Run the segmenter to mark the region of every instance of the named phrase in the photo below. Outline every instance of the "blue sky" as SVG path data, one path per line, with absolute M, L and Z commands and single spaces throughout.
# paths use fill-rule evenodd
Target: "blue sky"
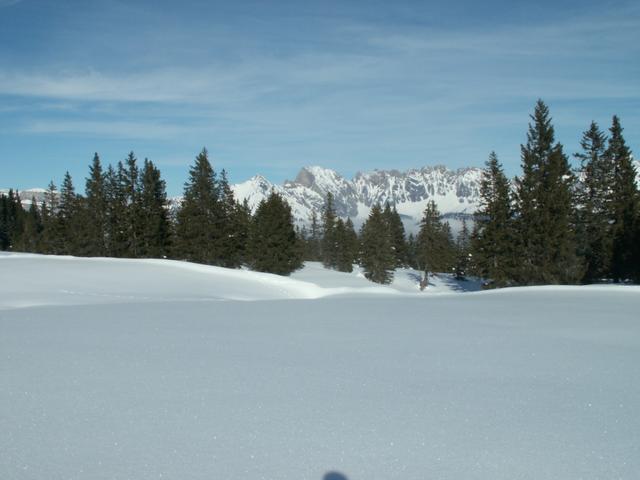
M 294 177 L 301 166 L 315 164 L 332 168 L 349 177 L 359 170 L 400 169 L 443 163 L 452 168 L 481 165 L 494 148 L 510 174 L 519 173 L 519 146 L 525 139 L 528 117 L 538 97 L 549 103 L 558 138 L 569 153 L 576 151 L 581 133 L 593 119 L 608 129 L 612 113 L 620 115 L 628 143 L 636 152 L 640 147 L 640 5 L 630 1 L 468 1 L 448 2 L 404 1 L 247 1 L 239 2 L 143 0 L 0 0 L 0 187 L 29 188 L 60 180 L 67 169 L 81 189 L 94 151 L 107 163 L 115 163 L 132 150 L 141 158 L 148 157 L 160 167 L 171 194 L 179 194 L 193 158 L 204 145 L 209 150 L 216 169 L 227 168 L 232 181 L 243 181 L 258 172 L 277 182 Z

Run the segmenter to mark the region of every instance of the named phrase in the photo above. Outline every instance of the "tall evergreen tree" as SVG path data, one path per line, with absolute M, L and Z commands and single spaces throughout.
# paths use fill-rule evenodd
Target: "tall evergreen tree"
M 306 246 L 305 259 L 312 261 L 321 261 L 321 246 L 322 238 L 321 227 L 319 223 L 317 214 L 315 210 L 312 210 L 310 221 L 310 227 L 306 239 Z
M 548 108 L 540 99 L 536 105 L 527 136 L 527 144 L 521 146 L 523 176 L 517 179 L 517 200 L 519 216 L 516 224 L 521 251 L 521 266 L 516 273 L 517 281 L 522 284 L 574 283 L 582 276 L 582 269 L 577 258 L 573 224 L 574 214 L 572 191 L 574 179 L 561 144 L 555 142 L 555 136 Z
M 141 212 L 139 229 L 140 233 L 138 255 L 142 257 L 155 258 L 160 258 L 168 255 L 170 232 L 170 225 L 168 220 L 166 186 L 160 172 L 151 161 L 145 159 L 140 182 L 139 204 Z
M 457 237 L 456 242 L 455 275 L 458 280 L 464 280 L 469 273 L 470 261 L 470 235 L 467 224 L 466 219 L 463 218 L 462 223 L 462 227 Z
M 85 194 L 86 198 L 86 206 L 91 220 L 85 227 L 87 239 L 88 254 L 94 256 L 103 256 L 107 254 L 106 243 L 107 209 L 107 204 L 105 182 L 105 178 L 99 156 L 96 152 L 89 170 L 89 176 L 86 180 Z
M 428 282 L 428 277 L 430 273 L 450 271 L 454 263 L 455 251 L 449 225 L 442 222 L 440 213 L 434 201 L 432 200 L 427 203 L 423 217 L 420 223 L 420 230 L 416 242 L 416 252 L 417 262 L 419 269 L 424 271 L 423 286 Z
M 74 255 L 78 254 L 80 242 L 79 237 L 80 232 L 77 227 L 80 227 L 78 220 L 80 207 L 80 202 L 76 194 L 71 175 L 66 171 L 60 191 L 59 209 L 56 215 L 60 236 L 63 241 L 61 253 Z
M 336 223 L 335 230 L 335 234 L 337 250 L 337 259 L 336 270 L 343 272 L 353 272 L 353 264 L 356 259 L 358 247 L 357 235 L 354 229 L 353 224 L 349 218 L 346 222 L 339 218 Z
M 28 211 L 25 215 L 21 234 L 18 236 L 17 243 L 18 250 L 28 252 L 38 253 L 40 250 L 41 235 L 43 230 L 42 219 L 35 198 L 32 198 L 31 204 Z
M 393 279 L 396 262 L 395 254 L 393 248 L 393 241 L 390 230 L 382 209 L 379 204 L 375 204 L 371 210 L 368 219 L 364 224 L 361 231 L 361 264 L 363 268 L 365 277 L 370 280 L 377 283 L 386 284 L 390 283 Z
M 240 244 L 241 237 L 239 229 L 240 228 L 238 215 L 242 213 L 238 209 L 238 205 L 228 181 L 226 172 L 223 168 L 221 172 L 219 185 L 220 201 L 220 214 L 217 219 L 217 223 L 216 230 L 220 231 L 218 248 L 220 259 L 217 263 L 222 266 L 230 268 L 236 268 L 240 267 L 243 261 L 243 257 L 244 245 Z
M 637 256 L 637 225 L 639 213 L 639 195 L 636 183 L 636 171 L 632 161 L 631 151 L 626 144 L 619 118 L 614 116 L 612 122 L 608 144 L 604 157 L 613 164 L 612 207 L 613 220 L 612 231 L 612 247 L 611 270 L 612 278 L 616 281 L 628 280 L 638 276 L 640 268 L 640 260 Z
M 593 282 L 610 276 L 610 269 L 612 249 L 612 238 L 611 225 L 613 221 L 612 205 L 613 179 L 614 168 L 610 158 L 605 154 L 606 137 L 595 122 L 592 122 L 589 129 L 584 132 L 580 143 L 582 148 L 581 152 L 574 154 L 580 161 L 580 165 L 576 187 L 577 217 L 577 230 L 578 252 L 584 259 L 585 267 L 584 282 Z
M 130 152 L 126 158 L 124 168 L 120 173 L 120 177 L 126 201 L 125 218 L 125 229 L 127 241 L 127 247 L 126 256 L 136 258 L 140 256 L 141 240 L 142 234 L 141 230 L 143 214 L 140 199 L 140 173 L 137 164 L 137 159 L 134 152 Z
M 478 274 L 489 281 L 488 285 L 494 287 L 508 286 L 513 280 L 515 262 L 513 218 L 513 212 L 510 196 L 510 185 L 496 154 L 492 151 L 483 171 L 480 187 L 480 207 L 475 216 L 475 226 L 471 241 L 472 245 L 473 259 Z
M 176 235 L 176 255 L 180 258 L 200 263 L 216 264 L 220 261 L 219 240 L 221 232 L 219 221 L 221 216 L 220 193 L 217 176 L 209 161 L 207 150 L 203 149 L 197 157 L 189 172 L 189 179 L 185 184 L 183 202 L 177 214 Z
M 387 202 L 383 213 L 388 224 L 392 239 L 394 254 L 396 261 L 396 267 L 404 267 L 407 263 L 407 248 L 404 227 L 400 216 L 395 206 L 391 208 L 388 202 Z
M 124 257 L 128 255 L 129 243 L 127 223 L 127 195 L 125 189 L 125 169 L 123 163 L 118 161 L 117 168 L 113 168 L 110 164 L 107 170 L 105 178 L 106 220 L 105 248 L 108 256 L 119 257 Z
M 48 254 L 60 254 L 64 253 L 64 240 L 58 215 L 60 199 L 58 189 L 52 180 L 44 194 L 45 199 L 43 204 L 42 213 L 43 233 L 42 231 L 41 248 L 42 252 Z
M 327 194 L 322 217 L 323 234 L 321 246 L 322 254 L 322 259 L 323 265 L 327 268 L 336 268 L 338 261 L 338 253 L 336 235 L 336 226 L 337 218 L 335 208 L 333 195 L 329 192 Z
M 260 202 L 256 210 L 251 226 L 249 242 L 249 263 L 252 269 L 263 272 L 267 272 L 282 275 L 288 275 L 302 266 L 302 247 L 295 231 L 290 206 L 280 195 L 272 191 L 268 198 Z

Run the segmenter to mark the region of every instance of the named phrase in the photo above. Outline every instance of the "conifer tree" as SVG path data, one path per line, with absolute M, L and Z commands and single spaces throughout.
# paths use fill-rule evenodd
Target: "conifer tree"
M 108 256 L 119 257 L 127 256 L 129 244 L 127 222 L 127 197 L 124 185 L 125 168 L 122 162 L 118 162 L 116 170 L 109 164 L 105 177 L 106 220 L 105 248 Z
M 24 226 L 24 219 L 25 213 L 22 206 L 19 194 L 10 189 L 7 195 L 0 195 L 0 249 L 5 250 L 15 250 L 19 248 L 19 242 Z
M 302 247 L 295 231 L 290 206 L 280 195 L 272 191 L 268 198 L 260 202 L 257 208 L 251 224 L 249 243 L 249 266 L 254 270 L 282 275 L 288 275 L 302 266 Z
M 137 165 L 137 159 L 133 151 L 128 154 L 124 167 L 120 172 L 120 178 L 122 182 L 122 188 L 124 192 L 126 205 L 125 212 L 125 229 L 127 242 L 126 257 L 138 258 L 140 254 L 141 238 L 142 212 L 140 198 L 140 182 L 139 169 Z
M 236 245 L 238 249 L 238 253 L 240 258 L 240 265 L 248 263 L 248 246 L 251 226 L 252 218 L 251 209 L 249 206 L 248 201 L 246 198 L 240 203 L 236 203 L 235 219 L 236 225 Z
M 105 243 L 106 239 L 107 205 L 105 182 L 105 178 L 99 156 L 96 152 L 89 170 L 89 176 L 86 180 L 85 195 L 88 215 L 91 219 L 85 227 L 87 240 L 88 254 L 94 256 L 104 256 L 107 252 Z
M 64 239 L 62 235 L 60 222 L 57 215 L 59 210 L 59 193 L 54 182 L 51 180 L 44 195 L 45 198 L 42 209 L 42 218 L 43 228 L 41 244 L 42 252 L 48 254 L 60 254 L 64 253 Z
M 576 189 L 577 215 L 576 226 L 577 230 L 578 254 L 584 258 L 585 270 L 583 281 L 587 283 L 610 277 L 611 258 L 613 245 L 611 226 L 613 222 L 612 202 L 614 167 L 611 160 L 605 153 L 606 137 L 595 122 L 592 122 L 589 129 L 584 132 L 580 143 L 582 148 L 581 152 L 574 154 L 581 161 Z
M 166 186 L 160 172 L 151 161 L 145 159 L 140 182 L 139 204 L 140 212 L 140 223 L 139 228 L 140 234 L 138 254 L 140 257 L 155 258 L 160 258 L 168 255 L 170 232 L 170 225 L 168 220 Z
M 31 204 L 28 211 L 25 215 L 22 230 L 17 240 L 17 246 L 20 251 L 36 253 L 40 251 L 40 242 L 43 229 L 42 220 L 35 198 L 32 198 Z
M 463 218 L 462 223 L 462 227 L 456 239 L 456 249 L 455 272 L 456 279 L 460 280 L 464 280 L 469 273 L 470 259 L 470 235 L 467 224 L 466 219 Z
M 333 196 L 330 192 L 327 195 L 322 216 L 323 230 L 323 234 L 321 246 L 322 254 L 322 261 L 325 268 L 336 268 L 338 261 L 337 259 L 338 255 L 336 235 L 336 222 L 337 220 Z
M 491 152 L 483 170 L 480 188 L 480 207 L 475 216 L 475 226 L 471 241 L 474 263 L 478 274 L 489 281 L 488 286 L 497 287 L 507 286 L 513 281 L 515 249 L 514 241 L 513 212 L 510 195 L 510 185 L 496 154 Z
M 434 201 L 432 200 L 427 203 L 423 217 L 420 223 L 420 230 L 416 242 L 416 251 L 417 263 L 420 270 L 424 271 L 424 275 L 423 282 L 427 282 L 430 273 L 450 271 L 453 265 L 455 252 L 449 224 L 442 222 L 440 213 Z
M 335 234 L 337 249 L 337 257 L 336 270 L 343 272 L 353 272 L 353 266 L 357 253 L 357 236 L 350 219 L 345 222 L 340 218 L 336 221 Z
M 517 179 L 517 200 L 519 217 L 516 223 L 521 259 L 521 266 L 516 273 L 516 280 L 522 284 L 544 284 L 573 283 L 582 276 L 582 270 L 576 254 L 573 219 L 575 218 L 572 193 L 574 180 L 561 144 L 555 142 L 555 136 L 548 108 L 540 99 L 536 105 L 527 136 L 527 144 L 521 146 L 523 176 Z
M 396 263 L 396 259 L 393 247 L 393 241 L 390 230 L 382 209 L 378 203 L 371 208 L 370 214 L 361 231 L 361 264 L 363 268 L 365 277 L 370 280 L 377 283 L 386 284 L 390 283 L 393 279 Z
M 240 267 L 243 261 L 243 253 L 244 247 L 239 241 L 241 237 L 239 229 L 240 228 L 238 215 L 240 214 L 233 192 L 228 181 L 226 172 L 223 168 L 221 172 L 219 185 L 220 201 L 220 214 L 217 219 L 217 223 L 216 230 L 220 231 L 218 248 L 220 259 L 217 263 L 222 266 L 229 268 L 236 268 Z
M 177 214 L 176 235 L 176 256 L 194 262 L 212 264 L 216 264 L 220 261 L 219 238 L 221 233 L 219 222 L 221 208 L 220 203 L 220 194 L 217 176 L 209 161 L 207 150 L 203 149 L 197 157 L 189 172 L 189 179 L 185 184 L 183 202 Z
M 60 236 L 62 240 L 62 251 L 58 253 L 76 255 L 78 254 L 80 240 L 79 242 L 78 217 L 80 208 L 80 203 L 75 191 L 71 175 L 66 171 L 60 191 L 59 209 L 56 215 Z
M 636 171 L 632 161 L 631 151 L 626 144 L 619 118 L 614 115 L 612 123 L 608 145 L 604 156 L 613 164 L 612 203 L 613 222 L 612 227 L 612 247 L 611 270 L 612 278 L 616 281 L 623 281 L 638 277 L 640 258 L 637 257 L 638 239 L 637 235 L 639 210 L 639 195 L 636 183 Z
M 396 267 L 404 267 L 407 263 L 407 249 L 404 226 L 395 205 L 392 210 L 388 202 L 387 202 L 383 213 L 388 224 L 392 239 L 394 254 L 396 261 Z
M 312 210 L 310 221 L 310 228 L 306 237 L 306 246 L 305 259 L 312 261 L 321 261 L 321 244 L 322 240 L 321 227 L 319 223 L 317 214 L 315 210 Z

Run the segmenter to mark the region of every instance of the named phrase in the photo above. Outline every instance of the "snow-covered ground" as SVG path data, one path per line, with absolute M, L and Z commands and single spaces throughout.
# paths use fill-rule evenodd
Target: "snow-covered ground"
M 474 293 L 478 285 L 437 276 L 426 293 L 417 290 L 414 271 L 399 271 L 392 286 L 373 286 L 356 273 L 329 272 L 314 263 L 289 278 L 166 261 L 83 259 L 29 255 L 1 255 L 0 270 L 0 479 L 321 479 L 327 471 L 341 471 L 350 479 L 636 479 L 640 468 L 640 287 L 546 287 Z

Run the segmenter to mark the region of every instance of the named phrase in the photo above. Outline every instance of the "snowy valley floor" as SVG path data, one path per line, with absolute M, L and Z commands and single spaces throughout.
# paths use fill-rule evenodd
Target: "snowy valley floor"
M 0 268 L 0 479 L 321 479 L 327 471 L 341 471 L 351 480 L 510 479 L 637 479 L 640 466 L 640 287 L 544 287 L 473 293 L 478 284 L 436 277 L 428 292 L 418 292 L 411 271 L 400 271 L 392 287 L 378 287 L 358 276 L 328 272 L 315 263 L 288 278 L 166 261 L 139 261 L 12 255 L 1 255 Z

